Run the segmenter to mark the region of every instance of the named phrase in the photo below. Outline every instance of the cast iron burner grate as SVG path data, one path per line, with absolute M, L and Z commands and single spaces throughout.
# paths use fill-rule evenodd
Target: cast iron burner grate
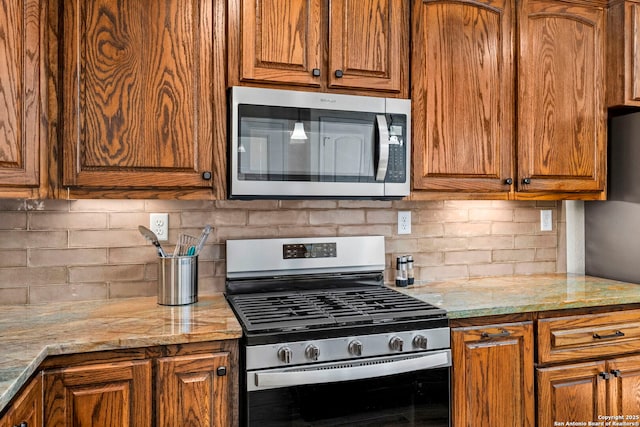
M 376 287 L 269 293 L 232 295 L 228 299 L 248 332 L 280 331 L 337 326 L 384 323 L 408 320 L 435 318 L 444 318 L 447 312 L 430 304 L 383 286 Z

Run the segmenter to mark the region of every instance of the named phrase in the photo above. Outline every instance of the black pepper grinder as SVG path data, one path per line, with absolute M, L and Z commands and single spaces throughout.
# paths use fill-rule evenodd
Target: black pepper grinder
M 396 258 L 396 286 L 401 287 L 406 287 L 408 283 L 407 272 L 407 260 L 405 256 L 401 256 Z

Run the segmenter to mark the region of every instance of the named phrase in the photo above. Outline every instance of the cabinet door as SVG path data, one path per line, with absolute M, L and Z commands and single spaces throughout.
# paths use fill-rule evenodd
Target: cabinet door
M 110 426 L 133 427 L 151 426 L 151 361 L 131 361 L 83 366 L 47 371 L 44 375 L 44 417 L 46 426 L 75 427 Z
M 44 136 L 42 125 L 40 92 L 41 88 L 40 75 L 40 57 L 41 17 L 43 13 L 40 0 L 0 0 L 0 76 L 0 187 L 35 187 L 39 185 L 39 160 L 42 140 Z
M 514 17 L 511 0 L 425 0 L 413 2 L 412 19 L 412 82 L 411 97 L 413 104 L 413 188 L 425 190 L 475 192 L 509 192 L 511 188 L 507 180 L 512 177 L 513 155 L 514 89 L 513 38 Z
M 598 421 L 598 415 L 606 415 L 606 396 L 607 388 L 606 381 L 601 374 L 605 373 L 605 363 L 601 361 L 558 366 L 547 368 L 541 368 L 537 369 L 538 393 L 538 427 L 550 427 L 556 425 L 555 422 L 579 422 Z
M 43 405 L 42 388 L 42 377 L 39 375 L 32 380 L 27 387 L 15 401 L 5 416 L 0 421 L 0 427 L 11 427 L 15 426 L 34 427 L 42 426 L 42 409 Z
M 156 397 L 157 407 L 157 425 L 170 427 L 179 425 L 223 427 L 230 424 L 230 414 L 231 396 L 229 390 L 230 386 L 226 370 L 230 367 L 229 353 L 217 353 L 213 354 L 181 356 L 162 358 L 157 361 Z
M 621 416 L 640 415 L 640 356 L 619 358 L 608 361 L 608 370 L 611 376 L 609 378 L 610 398 L 608 415 L 617 415 Z M 627 421 L 634 422 L 640 421 L 636 419 L 629 420 Z
M 605 51 L 604 40 L 605 12 L 602 7 L 546 0 L 518 2 L 519 46 L 518 86 L 518 191 L 563 191 L 584 192 L 604 190 L 606 175 L 606 127 L 607 113 L 604 102 L 604 75 L 603 68 Z
M 409 31 L 408 6 L 406 0 L 331 0 L 330 5 L 329 18 L 329 87 L 360 88 L 399 93 L 404 90 L 404 85 L 408 71 Z
M 611 2 L 608 9 L 607 28 L 607 65 L 606 78 L 607 106 L 640 106 L 640 3 L 626 0 L 626 1 Z
M 452 330 L 453 371 L 453 404 L 452 408 L 453 426 L 462 427 L 482 426 L 507 427 L 535 425 L 534 408 L 533 327 L 531 322 L 479 327 L 457 328 Z
M 231 0 L 230 5 L 230 13 L 240 13 L 240 19 L 233 24 L 239 26 L 240 60 L 240 81 L 248 81 L 276 83 L 317 87 L 321 85 L 322 75 L 315 76 L 313 70 L 315 69 L 322 73 L 322 25 L 323 21 L 321 10 L 322 0 Z M 230 28 L 230 32 L 238 31 L 238 28 Z M 232 55 L 239 53 L 231 51 Z
M 212 0 L 123 1 L 119 0 L 74 0 L 65 2 L 64 13 L 63 133 L 64 145 L 64 169 L 63 184 L 67 186 L 113 188 L 211 187 L 211 180 L 203 177 L 203 172 L 211 172 L 213 131 L 213 110 L 212 81 L 214 77 L 212 55 Z

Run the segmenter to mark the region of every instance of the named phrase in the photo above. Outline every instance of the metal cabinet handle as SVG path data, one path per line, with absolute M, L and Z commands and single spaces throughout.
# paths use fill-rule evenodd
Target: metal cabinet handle
M 620 337 L 624 337 L 625 335 L 624 333 L 618 330 L 613 333 L 614 334 L 604 335 L 599 335 L 598 333 L 594 333 L 593 336 L 594 339 L 606 339 Z
M 502 330 L 498 333 L 494 333 L 482 332 L 481 337 L 485 339 L 507 337 L 511 335 L 511 333 L 505 329 L 500 329 Z
M 613 376 L 617 378 L 621 376 L 621 371 L 617 369 L 613 369 L 615 370 L 611 370 L 610 372 Z
M 507 178 L 507 180 L 506 178 L 504 182 L 505 184 L 506 185 L 512 185 L 513 183 L 513 179 L 511 178 Z
M 205 180 L 211 180 L 212 176 L 212 173 L 210 171 L 206 171 L 202 173 L 202 178 Z
M 602 379 L 607 380 L 610 378 L 610 374 L 607 372 L 601 372 L 597 375 L 600 376 Z
M 343 76 L 343 71 L 341 70 L 336 70 L 335 73 L 335 77 L 338 78 L 342 78 Z
M 314 68 L 312 71 L 312 76 L 315 77 L 319 77 L 321 74 L 321 70 L 318 68 Z
M 523 178 L 522 183 L 526 185 L 532 184 L 531 183 L 531 178 Z

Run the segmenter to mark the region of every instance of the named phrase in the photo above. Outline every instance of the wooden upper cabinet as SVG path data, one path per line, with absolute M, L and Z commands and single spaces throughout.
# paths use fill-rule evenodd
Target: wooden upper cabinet
M 224 117 L 215 117 L 213 111 L 215 79 L 213 55 L 213 0 L 122 1 L 118 0 L 73 0 L 64 3 L 64 36 L 63 109 L 64 186 L 102 188 L 212 188 L 212 179 L 214 126 L 224 126 Z
M 210 354 L 201 354 L 161 358 L 157 360 L 157 375 L 156 379 L 157 425 L 169 427 L 180 425 L 222 427 L 232 425 L 233 416 L 229 403 L 231 398 L 230 383 L 236 376 L 232 377 L 228 371 L 231 367 L 229 353 L 225 352 Z
M 290 89 L 302 89 L 401 97 L 408 97 L 408 79 L 409 13 L 408 0 L 229 0 L 229 85 L 281 86 Z
M 452 350 L 453 356 L 452 379 L 453 385 L 452 426 L 457 427 L 487 426 L 500 427 L 533 427 L 535 423 L 534 407 L 533 326 L 531 322 L 521 322 L 504 324 L 456 328 L 452 329 Z
M 1 0 L 0 5 L 0 79 L 0 194 L 9 194 L 18 187 L 38 187 L 40 183 L 40 157 L 45 148 L 46 133 L 43 126 L 41 90 L 45 90 L 41 81 L 41 38 L 44 33 L 42 26 L 44 12 L 40 0 Z
M 586 5 L 582 2 L 569 3 L 547 0 L 523 0 L 518 3 L 519 50 L 517 115 L 518 129 L 518 192 L 552 192 L 556 191 L 595 192 L 604 190 L 606 178 L 606 109 L 604 100 L 605 18 L 605 7 Z
M 404 74 L 406 73 L 408 57 L 408 15 L 405 0 L 332 0 L 330 4 L 329 31 L 329 87 L 361 88 L 400 93 L 403 89 Z
M 412 87 L 411 91 L 413 132 L 413 188 L 417 190 L 431 190 L 449 192 L 502 192 L 504 198 L 510 190 L 508 179 L 513 177 L 514 57 L 514 15 L 512 0 L 425 0 L 413 2 L 412 19 Z
M 46 371 L 44 375 L 44 425 L 51 427 L 88 427 L 97 426 L 148 427 L 152 426 L 151 360 L 141 360 L 109 363 L 72 367 Z
M 608 12 L 607 36 L 607 106 L 640 106 L 640 2 L 625 0 L 612 0 Z
M 314 68 L 319 73 L 322 67 L 322 46 L 321 42 L 322 16 L 321 10 L 322 0 L 242 0 L 240 4 L 235 5 L 241 12 L 241 17 L 239 22 L 241 39 L 240 62 L 240 77 L 242 81 L 258 81 L 319 87 L 321 81 L 319 76 L 314 76 Z

